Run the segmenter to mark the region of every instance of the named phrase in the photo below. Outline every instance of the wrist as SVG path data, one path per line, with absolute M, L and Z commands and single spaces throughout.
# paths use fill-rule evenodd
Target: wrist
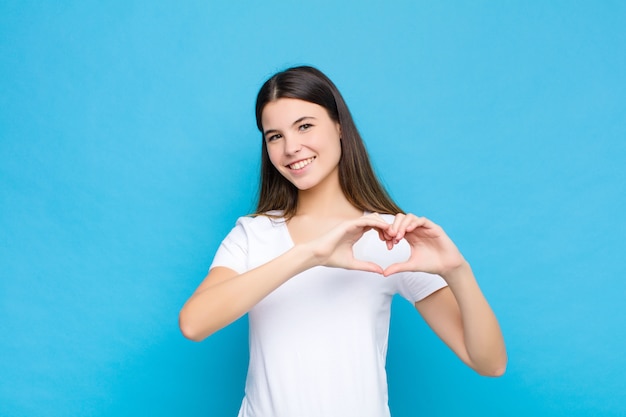
M 444 272 L 440 274 L 443 279 L 449 284 L 463 279 L 469 276 L 473 276 L 471 267 L 467 261 L 463 260 L 463 262 L 459 265 Z
M 291 250 L 294 254 L 296 258 L 300 260 L 302 270 L 306 270 L 323 264 L 323 255 L 319 253 L 314 248 L 311 244 L 307 243 L 303 243 L 294 246 Z

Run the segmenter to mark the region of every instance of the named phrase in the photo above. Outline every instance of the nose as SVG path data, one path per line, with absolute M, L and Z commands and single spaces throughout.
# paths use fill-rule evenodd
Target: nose
M 285 135 L 284 139 L 284 143 L 285 145 L 284 150 L 285 154 L 289 155 L 293 155 L 299 153 L 302 147 L 302 145 L 298 138 L 291 135 Z

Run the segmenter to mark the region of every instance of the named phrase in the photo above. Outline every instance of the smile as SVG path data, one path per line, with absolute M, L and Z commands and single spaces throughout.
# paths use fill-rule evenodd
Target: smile
M 289 168 L 295 170 L 299 170 L 310 164 L 315 158 L 316 157 L 312 157 L 307 159 L 295 162 L 295 163 L 288 165 Z

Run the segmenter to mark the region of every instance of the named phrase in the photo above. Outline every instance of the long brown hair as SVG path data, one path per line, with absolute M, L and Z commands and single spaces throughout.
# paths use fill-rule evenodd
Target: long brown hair
M 326 109 L 331 119 L 341 125 L 341 155 L 339 163 L 339 176 L 340 186 L 348 201 L 359 210 L 382 213 L 395 214 L 402 212 L 380 183 L 373 170 L 364 144 L 346 104 L 333 82 L 320 71 L 310 66 L 300 66 L 287 69 L 274 75 L 264 83 L 258 94 L 256 102 L 256 120 L 258 129 L 263 133 L 262 112 L 266 104 L 281 98 L 294 98 L 320 105 Z M 281 210 L 280 216 L 289 219 L 295 215 L 298 201 L 298 189 L 278 172 L 269 159 L 265 141 L 263 138 L 260 184 L 256 215 L 264 214 L 272 210 Z

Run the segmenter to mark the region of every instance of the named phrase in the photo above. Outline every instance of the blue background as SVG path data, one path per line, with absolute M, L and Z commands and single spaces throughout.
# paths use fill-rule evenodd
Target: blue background
M 624 239 L 626 235 L 626 5 L 619 1 L 483 2 L 370 1 L 262 2 L 46 2 L 2 0 L 0 12 L 0 416 L 235 416 L 242 396 L 247 362 L 247 330 L 245 318 L 199 344 L 184 340 L 177 327 L 178 310 L 204 276 L 219 243 L 239 216 L 253 211 L 261 141 L 252 115 L 255 95 L 262 82 L 275 71 L 296 64 L 313 64 L 327 73 L 344 93 L 385 185 L 404 208 L 441 223 L 469 259 L 503 327 L 510 357 L 508 373 L 500 379 L 481 378 L 466 368 L 430 332 L 409 304 L 399 299 L 394 304 L 388 363 L 391 407 L 395 417 L 465 415 L 626 416 L 626 340 Z

